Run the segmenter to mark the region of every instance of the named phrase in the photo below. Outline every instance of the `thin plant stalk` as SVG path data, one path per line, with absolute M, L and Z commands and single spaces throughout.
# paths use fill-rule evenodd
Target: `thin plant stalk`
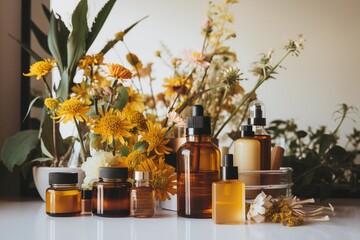
M 77 131 L 79 136 L 81 148 L 81 154 L 82 160 L 85 160 L 86 155 L 85 151 L 85 147 L 83 139 L 81 135 L 80 127 L 78 122 L 77 121 L 75 117 L 74 116 L 74 120 Z
M 258 81 L 257 83 L 251 91 L 250 93 L 246 94 L 239 104 L 239 105 L 232 113 L 229 117 L 222 125 L 219 129 L 214 136 L 214 138 L 217 138 L 218 136 L 224 128 L 236 114 L 239 111 L 243 104 L 249 100 L 250 96 L 255 93 L 258 88 L 268 79 L 271 77 L 271 76 L 280 65 L 293 50 L 289 49 L 274 67 L 273 66 L 269 72 L 267 72 L 264 68 L 263 75 L 260 76 Z

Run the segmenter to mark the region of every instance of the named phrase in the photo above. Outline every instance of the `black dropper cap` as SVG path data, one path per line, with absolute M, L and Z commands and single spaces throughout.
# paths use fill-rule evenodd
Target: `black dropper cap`
M 252 126 L 253 125 L 242 125 L 240 129 L 240 136 L 243 137 L 252 137 L 254 136 L 254 132 Z
M 250 117 L 248 119 L 248 124 L 252 125 L 261 126 L 265 126 L 266 124 L 265 112 L 265 108 L 264 103 L 258 100 L 254 100 L 256 101 L 251 102 L 249 106 L 249 113 Z
M 192 115 L 191 117 L 187 117 L 187 125 L 186 132 L 187 136 L 192 135 L 211 135 L 211 124 L 210 117 L 208 116 L 204 116 L 204 110 L 202 106 L 200 105 L 194 105 L 192 108 Z
M 77 184 L 78 182 L 78 173 L 70 172 L 50 172 L 49 175 L 49 184 Z
M 102 178 L 123 179 L 127 179 L 128 177 L 128 168 L 124 167 L 100 167 L 99 170 L 99 177 Z
M 220 169 L 221 180 L 227 180 L 238 179 L 238 168 L 237 166 L 233 166 L 233 155 L 231 154 L 226 154 L 224 155 L 223 164 Z

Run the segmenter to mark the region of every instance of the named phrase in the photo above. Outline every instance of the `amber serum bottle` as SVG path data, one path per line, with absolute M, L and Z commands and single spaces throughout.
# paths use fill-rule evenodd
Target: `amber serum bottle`
M 144 218 L 151 217 L 155 216 L 155 193 L 154 189 L 150 186 L 151 173 L 144 171 L 135 171 L 134 174 L 135 186 L 132 188 L 130 197 L 131 205 L 131 211 L 130 215 L 134 217 Z
M 249 113 L 248 124 L 252 125 L 255 134 L 255 138 L 260 142 L 261 153 L 260 154 L 260 162 L 261 170 L 270 170 L 271 168 L 271 136 L 266 132 L 265 127 L 266 123 L 265 112 L 265 108 L 264 103 L 258 100 L 257 100 L 250 102 L 249 109 Z
M 192 116 L 187 118 L 187 137 L 186 142 L 177 150 L 177 196 L 178 216 L 193 218 L 211 218 L 212 214 L 212 183 L 219 181 L 220 163 L 220 151 L 216 145 L 211 142 L 211 138 L 210 117 L 203 115 L 203 107 L 200 105 L 196 105 L 192 107 Z
M 127 182 L 128 174 L 128 168 L 116 167 L 99 167 L 99 181 L 93 184 L 92 203 L 92 213 L 98 216 L 111 217 L 125 217 L 130 215 L 130 193 L 132 185 L 130 182 Z
M 51 216 L 60 217 L 74 216 L 80 214 L 81 210 L 81 203 L 80 205 L 81 197 L 81 191 L 76 185 L 78 182 L 78 173 L 62 172 L 53 172 L 49 174 L 49 181 L 50 187 L 46 191 L 46 213 Z
M 245 184 L 239 181 L 238 180 L 238 168 L 235 166 L 233 166 L 233 154 L 224 154 L 223 164 L 220 169 L 221 181 L 213 183 L 212 188 L 212 206 L 213 210 L 212 215 L 213 222 L 217 224 L 241 224 L 245 223 Z

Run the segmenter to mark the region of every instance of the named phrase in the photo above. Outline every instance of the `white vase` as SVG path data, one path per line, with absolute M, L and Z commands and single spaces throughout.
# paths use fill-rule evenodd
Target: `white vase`
M 83 170 L 80 168 L 59 167 L 40 167 L 34 166 L 32 170 L 33 170 L 34 183 L 40 195 L 44 202 L 46 199 L 46 190 L 49 186 L 49 173 L 52 172 L 77 172 L 78 174 L 78 187 L 80 188 L 84 178 L 85 178 L 85 174 Z

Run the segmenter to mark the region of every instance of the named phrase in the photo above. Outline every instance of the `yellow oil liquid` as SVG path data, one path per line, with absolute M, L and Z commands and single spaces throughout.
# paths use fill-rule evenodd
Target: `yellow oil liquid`
M 213 210 L 212 215 L 213 222 L 217 224 L 241 224 L 245 223 L 245 184 L 236 180 L 229 180 L 213 183 L 212 190 L 212 206 Z
M 72 216 L 80 214 L 81 210 L 81 191 L 78 189 L 55 189 L 49 188 L 46 192 L 46 213 L 51 216 Z

